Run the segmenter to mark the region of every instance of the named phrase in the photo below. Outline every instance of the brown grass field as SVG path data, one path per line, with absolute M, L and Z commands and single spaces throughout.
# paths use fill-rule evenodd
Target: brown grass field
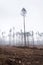
M 8 46 L 0 46 L 0 65 L 43 65 L 43 49 L 33 48 L 24 47 L 20 47 Z

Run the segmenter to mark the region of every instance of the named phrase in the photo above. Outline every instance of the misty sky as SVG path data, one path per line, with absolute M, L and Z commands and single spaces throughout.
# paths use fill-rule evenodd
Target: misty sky
M 0 0 L 0 30 L 3 31 L 8 32 L 10 28 L 15 27 L 15 31 L 20 31 L 21 28 L 23 31 L 23 17 L 21 15 L 21 9 L 24 8 L 27 10 L 26 19 L 26 31 L 30 31 L 33 30 L 34 32 L 39 31 L 39 32 L 43 32 L 43 0 Z

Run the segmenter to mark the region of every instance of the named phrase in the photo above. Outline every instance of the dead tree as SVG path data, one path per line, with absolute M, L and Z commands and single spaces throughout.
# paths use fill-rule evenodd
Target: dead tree
M 32 34 L 33 46 L 34 48 L 34 32 L 32 30 Z
M 9 45 L 11 45 L 11 39 L 12 35 L 11 32 L 12 34 L 12 29 L 9 30 L 9 36 L 8 34 L 9 40 Z
M 37 44 L 39 43 L 39 32 L 36 32 L 36 34 Z
M 23 47 L 23 33 L 21 29 L 21 44 Z
M 5 45 L 5 32 L 2 32 L 2 45 L 4 43 Z
M 14 37 L 15 39 L 15 33 L 14 32 L 15 28 L 13 26 L 13 46 L 15 42 Z
M 28 32 L 26 32 L 27 42 L 29 48 L 29 39 L 30 33 Z

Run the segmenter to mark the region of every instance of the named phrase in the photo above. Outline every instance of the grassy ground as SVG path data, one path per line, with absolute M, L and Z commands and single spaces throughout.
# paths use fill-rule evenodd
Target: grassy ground
M 0 65 L 43 65 L 43 49 L 32 48 L 24 47 L 18 47 L 6 46 L 0 46 Z

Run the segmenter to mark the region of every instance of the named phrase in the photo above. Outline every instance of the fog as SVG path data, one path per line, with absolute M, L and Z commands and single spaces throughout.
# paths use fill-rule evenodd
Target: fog
M 5 34 L 5 40 L 9 41 L 7 40 L 9 40 L 8 35 L 9 35 L 9 31 L 11 28 L 12 30 L 14 26 L 15 29 L 14 30 L 15 34 L 16 32 L 20 32 L 21 28 L 24 33 L 24 28 L 23 19 L 23 15 L 22 17 L 21 13 L 22 8 L 25 8 L 27 12 L 26 14 L 25 21 L 25 31 L 28 32 L 33 31 L 34 33 L 34 40 L 37 41 L 37 36 L 36 38 L 37 35 L 36 34 L 38 31 L 41 35 L 41 33 L 43 33 L 43 29 L 42 30 L 43 26 L 43 0 L 37 0 L 39 1 L 35 0 L 37 1 L 33 0 L 15 0 L 17 1 L 13 0 L 0 0 L 0 37 L 1 41 L 3 37 L 2 35 L 2 32 L 5 32 L 4 36 Z M 39 34 L 38 40 L 39 38 L 39 40 L 42 39 L 43 41 L 43 34 L 42 35 L 41 38 Z M 12 31 L 12 33 L 13 33 L 13 32 Z M 15 37 L 15 39 L 16 39 L 16 38 Z

